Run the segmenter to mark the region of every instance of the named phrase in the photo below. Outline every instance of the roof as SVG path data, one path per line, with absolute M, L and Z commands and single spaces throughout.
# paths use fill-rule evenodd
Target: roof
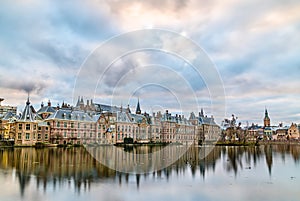
M 95 104 L 95 107 L 96 105 L 98 111 L 105 112 L 103 111 L 109 112 L 113 112 L 111 113 L 116 112 L 120 112 L 121 110 L 122 109 L 116 106 L 107 105 L 101 104 Z
M 79 121 L 94 122 L 94 121 L 89 115 L 82 111 L 67 110 L 63 109 L 58 109 L 60 110 L 55 111 L 55 113 L 51 114 L 46 120 L 52 119 L 56 119 L 74 121 Z
M 206 124 L 213 125 L 217 125 L 214 120 L 214 118 L 210 117 L 199 117 L 198 122 L 199 120 L 199 124 Z
M 117 122 L 124 122 L 131 123 L 132 119 L 130 119 L 130 117 L 128 113 L 122 112 L 117 112 Z
M 29 97 L 28 98 L 26 104 L 26 105 L 22 114 L 19 120 L 20 121 L 26 121 L 33 122 L 35 120 L 34 117 L 35 116 L 33 112 L 33 107 L 30 106 Z
M 5 120 L 9 120 L 11 118 L 16 116 L 11 112 L 6 112 L 1 119 Z
M 147 122 L 147 120 L 145 116 L 141 114 L 129 114 L 129 116 L 134 123 L 142 123 L 144 119 L 145 122 Z
M 48 106 L 41 107 L 37 112 L 38 114 L 47 113 L 54 113 L 56 111 L 53 107 L 46 105 Z

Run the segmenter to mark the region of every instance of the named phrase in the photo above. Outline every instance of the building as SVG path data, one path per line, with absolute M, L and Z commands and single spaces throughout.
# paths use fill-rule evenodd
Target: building
M 9 112 L 13 114 L 14 115 L 16 115 L 17 111 L 17 107 L 13 106 L 7 106 L 9 105 L 5 106 L 3 106 L 2 107 L 1 102 L 5 100 L 2 98 L 0 98 L 0 117 L 4 116 L 5 114 Z
M 273 131 L 270 124 L 270 119 L 267 109 L 265 109 L 265 115 L 263 120 L 264 124 L 264 139 L 271 140 L 272 140 L 272 137 Z
M 198 117 L 192 112 L 190 115 L 189 120 L 191 123 L 191 124 L 195 126 L 195 139 L 200 145 L 204 140 L 209 141 L 214 141 L 218 140 L 221 135 L 221 128 L 215 122 L 213 116 L 209 117 L 206 115 L 204 113 L 203 109 L 200 110 Z
M 28 97 L 25 108 L 24 109 L 22 113 L 20 118 L 15 121 L 15 144 L 18 145 L 26 145 L 30 146 L 34 145 L 38 142 L 45 143 L 49 142 L 50 138 L 50 129 L 49 125 L 45 124 L 44 122 L 40 122 L 36 120 L 36 116 L 34 108 L 30 105 L 29 97 Z
M 264 127 L 270 127 L 270 117 L 269 117 L 267 109 L 265 109 L 265 116 L 263 122 L 264 120 Z
M 47 118 L 57 110 L 55 109 L 59 109 L 56 107 L 52 107 L 51 103 L 50 99 L 45 107 L 43 103 L 41 103 L 41 107 L 37 112 L 37 113 L 42 120 Z
M 275 135 L 273 135 L 273 139 L 276 140 L 283 141 L 287 140 L 288 132 L 289 127 L 285 126 L 282 126 L 282 124 L 280 124 L 279 127 L 275 128 Z
M 50 126 L 51 130 L 50 134 L 51 136 L 51 143 L 56 144 L 87 144 L 96 142 L 96 122 L 86 113 L 82 111 L 78 111 L 70 109 L 61 108 L 57 110 L 47 118 L 44 121 Z
M 300 130 L 296 123 L 292 123 L 290 127 L 288 129 L 288 136 L 287 138 L 289 139 L 296 140 L 300 139 L 299 136 L 300 138 L 299 134 L 300 136 Z
M 3 140 L 13 140 L 15 136 L 15 123 L 18 117 L 11 112 L 7 112 L 5 115 L 0 118 L 0 139 Z

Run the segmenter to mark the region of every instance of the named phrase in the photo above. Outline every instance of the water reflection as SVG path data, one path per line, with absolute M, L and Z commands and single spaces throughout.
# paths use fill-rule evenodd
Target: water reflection
M 264 162 L 269 175 L 272 176 L 272 171 L 274 160 L 280 160 L 284 162 L 289 155 L 293 159 L 295 164 L 299 163 L 300 153 L 300 147 L 293 145 L 268 145 L 256 147 L 226 147 L 224 146 L 216 147 L 211 151 L 211 147 L 190 147 L 187 152 L 174 163 L 164 169 L 151 172 L 147 174 L 130 174 L 115 171 L 101 164 L 94 158 L 83 148 L 54 148 L 38 149 L 30 148 L 0 149 L 0 178 L 6 175 L 14 175 L 19 186 L 21 197 L 25 194 L 27 186 L 33 179 L 36 184 L 36 188 L 45 191 L 50 187 L 55 190 L 63 186 L 68 186 L 72 185 L 76 192 L 88 191 L 93 184 L 102 183 L 109 183 L 122 185 L 134 181 L 138 190 L 141 184 L 141 180 L 150 178 L 158 182 L 164 177 L 168 182 L 171 177 L 179 177 L 180 174 L 196 178 L 199 174 L 205 181 L 206 177 L 206 172 L 215 172 L 219 165 L 227 175 L 233 173 L 236 177 L 240 171 L 247 169 L 255 169 L 258 163 Z M 158 151 L 163 147 L 148 147 L 146 146 L 134 147 L 124 150 L 124 155 L 114 155 L 114 149 L 124 149 L 112 146 L 104 147 L 111 157 L 110 159 L 121 166 L 125 167 L 130 163 L 141 163 L 133 159 L 126 158 L 128 152 L 145 153 L 150 153 Z M 169 147 L 162 157 L 167 160 L 173 154 L 177 154 L 176 149 L 180 149 L 180 146 Z M 152 166 L 155 160 L 142 161 L 147 166 Z M 103 147 L 99 150 L 103 151 Z

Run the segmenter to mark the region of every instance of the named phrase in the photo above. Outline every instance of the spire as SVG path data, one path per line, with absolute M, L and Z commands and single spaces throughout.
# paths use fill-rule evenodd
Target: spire
M 136 109 L 136 114 L 141 114 L 140 103 L 139 104 L 139 99 L 138 97 L 138 101 Z
M 265 118 L 269 118 L 268 116 L 268 112 L 266 107 L 265 109 Z
M 30 106 L 29 95 L 28 93 L 27 102 L 26 100 L 26 105 L 23 112 L 22 112 L 21 116 L 19 120 L 24 121 L 34 121 L 33 107 Z
M 77 107 L 81 106 L 80 105 L 80 96 L 78 96 L 78 98 L 76 106 Z
M 270 118 L 268 114 L 267 108 L 265 108 L 265 112 L 264 123 L 264 127 L 270 127 Z
M 28 95 L 26 105 L 30 105 L 29 96 L 29 92 Z
M 129 103 L 127 106 L 127 112 L 130 113 L 131 113 Z

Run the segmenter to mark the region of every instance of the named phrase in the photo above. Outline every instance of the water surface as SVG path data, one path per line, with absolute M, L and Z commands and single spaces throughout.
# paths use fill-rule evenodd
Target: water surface
M 28 201 L 41 200 L 142 200 L 220 200 L 224 201 L 257 200 L 268 200 L 272 201 L 287 200 L 300 200 L 300 169 L 299 165 L 300 153 L 300 146 L 292 145 L 267 145 L 256 147 L 216 147 L 210 152 L 210 148 L 198 147 L 190 148 L 183 156 L 166 168 L 148 173 L 136 174 L 122 173 L 109 168 L 101 164 L 84 148 L 48 148 L 44 149 L 26 148 L 0 149 L 0 167 L 1 201 L 24 200 Z M 149 148 L 145 146 L 132 148 L 128 151 L 121 148 L 108 146 L 100 149 L 111 153 L 113 148 L 125 153 L 144 153 L 160 151 L 162 147 Z M 133 161 L 140 162 L 120 156 L 111 155 L 111 160 L 124 167 Z M 175 153 L 176 148 L 164 147 L 170 153 Z M 144 166 L 151 166 L 152 160 L 142 162 Z M 163 155 L 162 160 L 167 160 L 170 156 Z M 203 153 L 208 156 L 203 158 Z

